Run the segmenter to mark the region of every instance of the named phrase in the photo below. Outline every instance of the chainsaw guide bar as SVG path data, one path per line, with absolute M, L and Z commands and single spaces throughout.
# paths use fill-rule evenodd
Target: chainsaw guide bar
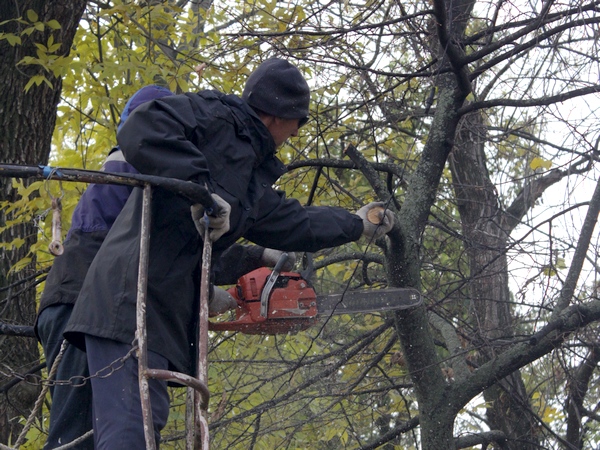
M 422 302 L 421 292 L 413 288 L 390 288 L 378 290 L 363 290 L 317 296 L 312 286 L 298 272 L 280 272 L 276 268 L 272 271 L 265 267 L 248 273 L 239 279 L 237 285 L 227 290 L 238 302 L 238 306 L 234 311 L 236 320 L 216 322 L 209 322 L 209 330 L 214 331 L 237 331 L 247 334 L 281 334 L 292 333 L 304 330 L 316 324 L 320 318 L 338 314 L 377 313 L 418 307 Z
M 317 296 L 317 307 L 319 315 L 347 314 L 362 313 L 372 313 L 413 308 L 422 304 L 422 297 L 418 290 L 411 288 L 388 288 L 380 290 L 347 291 L 344 293 L 333 294 L 321 296 Z

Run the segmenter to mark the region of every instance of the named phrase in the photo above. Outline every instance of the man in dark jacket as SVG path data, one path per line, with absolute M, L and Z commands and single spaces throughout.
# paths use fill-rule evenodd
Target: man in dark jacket
M 271 187 L 285 171 L 285 167 L 275 156 L 276 149 L 290 137 L 298 135 L 298 129 L 307 121 L 310 93 L 307 83 L 296 67 L 281 59 L 270 59 L 261 64 L 249 78 L 241 98 L 212 91 L 171 96 L 144 104 L 131 115 L 117 137 L 127 160 L 141 173 L 181 179 L 207 186 L 220 209 L 219 217 L 209 219 L 215 260 L 241 237 L 263 246 L 285 251 L 313 251 L 354 241 L 364 235 L 372 239 L 390 231 L 394 217 L 387 211 L 380 226 L 374 226 L 366 218 L 367 212 L 377 204 L 366 205 L 355 214 L 334 207 L 304 207 Z M 152 200 L 147 296 L 147 331 L 149 365 L 158 369 L 168 368 L 191 374 L 196 350 L 195 331 L 202 243 L 196 227 L 202 227 L 202 221 L 193 221 L 188 201 L 163 189 L 155 188 Z M 142 196 L 142 190 L 135 188 L 90 268 L 65 333 L 68 339 L 86 350 L 91 374 L 127 354 L 135 340 L 135 310 Z M 92 377 L 95 440 L 97 448 L 143 448 L 144 444 L 136 360 L 127 357 L 123 368 L 106 377 Z M 152 412 L 157 443 L 168 416 L 168 398 L 166 383 L 150 379 Z M 195 206 L 194 217 L 199 217 Z
M 59 352 L 63 341 L 63 334 L 89 267 L 115 220 L 123 208 L 133 188 L 128 186 L 101 184 L 92 184 L 86 189 L 73 213 L 71 226 L 64 243 L 64 253 L 56 258 L 46 280 L 40 303 L 35 329 L 44 351 L 49 372 Z M 51 387 L 52 404 L 51 408 L 48 435 L 44 449 L 51 449 L 71 442 L 92 429 L 92 393 L 90 384 L 83 380 L 89 376 L 86 354 L 73 345 L 66 345 L 54 379 L 71 382 Z M 242 275 L 261 266 L 273 266 L 282 252 L 257 246 L 245 246 L 237 245 L 231 247 L 216 264 L 215 284 L 232 284 Z M 173 95 L 167 88 L 151 85 L 139 89 L 127 103 L 122 114 L 120 128 L 132 111 L 147 101 Z M 138 173 L 136 169 L 126 162 L 120 149 L 116 146 L 111 151 L 101 170 L 116 173 Z M 221 312 L 231 305 L 226 291 L 215 287 L 210 309 L 213 314 Z M 90 437 L 77 445 L 77 449 L 94 449 L 93 439 Z

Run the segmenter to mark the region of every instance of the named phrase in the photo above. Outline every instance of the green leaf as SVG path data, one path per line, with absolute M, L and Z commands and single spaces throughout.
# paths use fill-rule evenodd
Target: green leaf
M 20 37 L 16 35 L 7 33 L 0 33 L 0 40 L 5 39 L 9 44 L 10 45 L 14 47 L 16 45 L 21 45 L 22 42 Z
M 566 263 L 564 258 L 557 258 L 555 263 L 555 267 L 558 269 L 566 269 L 567 267 Z
M 22 35 L 30 35 L 35 31 L 35 27 L 33 26 L 29 27 L 28 27 L 21 32 Z
M 48 51 L 49 53 L 53 53 L 57 51 L 61 46 L 61 44 L 60 43 L 56 43 L 48 47 Z
M 542 270 L 543 275 L 550 277 L 553 277 L 557 275 L 557 273 L 555 269 L 553 267 L 549 266 L 545 266 Z
M 50 87 L 52 87 L 51 83 L 48 81 L 44 75 L 36 75 L 32 77 L 31 77 L 24 89 L 27 93 L 29 90 L 33 85 L 34 84 L 38 86 L 43 82 L 44 82 Z
M 27 9 L 26 15 L 28 19 L 31 23 L 35 23 L 38 22 L 39 18 L 38 14 L 34 11 L 35 10 L 30 9 L 28 11 Z
M 47 22 L 46 23 L 47 26 L 55 30 L 61 29 L 62 28 L 60 24 L 57 20 L 53 19 Z

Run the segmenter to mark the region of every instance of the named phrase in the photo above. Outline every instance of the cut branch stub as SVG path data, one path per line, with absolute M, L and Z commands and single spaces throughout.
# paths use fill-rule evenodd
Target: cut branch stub
M 367 212 L 367 219 L 373 224 L 377 225 L 381 223 L 385 215 L 385 210 L 382 206 L 377 206 L 372 208 Z

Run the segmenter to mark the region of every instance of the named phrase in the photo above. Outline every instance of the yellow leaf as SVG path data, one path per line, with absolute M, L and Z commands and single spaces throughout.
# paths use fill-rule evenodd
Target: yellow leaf
M 551 277 L 556 276 L 557 272 L 551 267 L 549 266 L 545 266 L 542 270 L 543 275 Z
M 349 436 L 347 431 L 345 431 L 339 436 L 340 438 L 340 439 L 344 445 L 347 443 Z
M 541 159 L 543 158 L 536 157 L 531 161 L 530 166 L 532 170 L 535 170 L 539 168 L 550 169 L 552 165 L 552 161 Z

